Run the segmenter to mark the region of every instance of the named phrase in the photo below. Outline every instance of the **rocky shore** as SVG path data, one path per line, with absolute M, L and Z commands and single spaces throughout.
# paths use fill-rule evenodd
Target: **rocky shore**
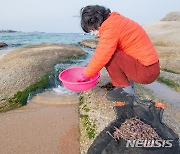
M 53 70 L 53 65 L 61 62 L 61 63 L 68 59 L 85 55 L 85 52 L 80 47 L 72 45 L 66 45 L 42 44 L 38 45 L 28 46 L 8 53 L 0 57 L 0 98 L 8 98 L 13 96 L 16 92 L 24 90 L 28 86 L 36 83 L 42 74 L 49 72 Z M 115 114 L 113 108 L 116 102 L 108 101 L 105 96 L 108 91 L 104 86 L 111 81 L 105 69 L 101 69 L 101 77 L 97 85 L 93 89 L 81 94 L 79 102 L 80 124 L 80 144 L 81 153 L 86 154 L 89 147 L 97 135 L 115 118 Z M 179 73 L 180 67 L 180 21 L 171 17 L 172 13 L 171 16 L 155 23 L 148 24 L 143 26 L 149 35 L 159 54 L 161 68 L 173 71 Z M 166 107 L 164 114 L 163 121 L 171 128 L 180 135 L 180 109 L 174 106 L 173 103 L 167 103 L 153 95 L 150 91 L 144 88 L 140 85 L 136 85 L 135 92 L 142 98 L 150 99 L 165 103 Z M 50 118 L 53 122 L 52 124 L 56 123 L 59 124 L 48 132 L 52 133 L 57 127 L 56 131 L 60 132 L 58 128 L 62 126 L 58 121 L 60 116 L 57 106 L 53 106 L 52 110 L 50 110 L 53 116 L 49 116 L 49 110 L 50 104 L 46 110 L 39 113 L 42 113 L 39 121 L 43 121 L 45 115 Z M 33 105 L 30 109 L 26 106 L 26 112 L 19 110 L 15 111 L 19 113 L 15 120 L 19 122 L 19 117 L 24 120 L 25 124 L 28 126 L 27 120 L 22 116 L 21 112 L 24 112 L 24 115 L 27 115 L 35 109 Z M 161 76 L 165 77 L 169 76 L 169 79 L 175 79 L 176 83 L 179 83 L 179 76 L 178 74 L 161 71 Z M 96 48 L 98 41 L 97 39 L 95 40 L 86 40 L 80 43 L 81 45 L 90 47 L 91 48 Z M 64 138 L 67 139 L 62 145 L 67 144 L 71 138 L 70 130 Z M 45 124 L 50 120 L 43 122 L 43 127 L 47 128 L 52 125 Z M 31 114 L 31 122 L 34 123 L 34 114 Z M 57 121 L 54 121 L 54 111 L 56 111 L 57 115 L 56 117 Z M 11 123 L 6 122 L 8 128 L 11 128 Z M 64 115 L 66 115 L 67 108 L 63 108 Z M 57 138 L 57 145 L 60 143 L 59 138 Z M 42 106 L 38 107 L 38 114 Z M 12 121 L 13 125 L 17 126 L 15 122 Z M 49 141 L 47 136 L 44 141 Z M 12 120 L 14 112 L 11 112 L 12 117 Z M 77 108 L 72 109 L 77 112 Z M 174 19 L 173 21 L 169 21 L 170 19 Z M 64 101 L 68 104 L 68 100 Z M 38 124 L 36 128 L 40 128 Z M 45 131 L 43 135 L 47 135 Z M 33 137 L 31 141 L 35 141 Z M 38 144 L 41 142 L 39 139 Z M 31 139 L 31 136 L 27 137 Z M 24 122 L 21 126 L 23 127 Z M 32 129 L 34 128 L 31 124 Z M 62 119 L 63 123 L 64 119 Z M 56 136 L 55 132 L 54 136 Z
M 54 70 L 53 65 L 59 62 L 63 62 L 69 58 L 79 57 L 80 56 L 85 55 L 85 53 L 80 47 L 71 45 L 65 45 L 41 44 L 42 45 L 37 45 L 29 46 L 12 51 L 0 57 L 0 86 L 1 84 L 0 90 L 0 94 L 1 98 L 7 98 L 12 96 L 18 91 L 24 90 L 26 87 L 37 82 L 37 81 L 41 75 L 48 72 Z
M 6 43 L 0 42 L 0 49 L 8 46 Z
M 84 40 L 78 44 L 82 45 L 81 46 L 89 47 L 90 48 L 95 49 L 98 43 L 98 38 L 96 38 L 92 40 Z

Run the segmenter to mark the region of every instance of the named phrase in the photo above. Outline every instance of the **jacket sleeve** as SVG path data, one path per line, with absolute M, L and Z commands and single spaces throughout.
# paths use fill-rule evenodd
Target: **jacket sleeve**
M 101 35 L 100 33 L 100 39 L 96 49 L 93 56 L 90 61 L 84 72 L 84 73 L 87 77 L 91 77 L 95 75 L 97 73 L 108 63 L 115 51 L 117 47 L 118 41 L 118 35 L 116 31 L 117 30 L 114 30 L 113 26 L 109 26 L 111 27 L 104 30 L 103 31 Z

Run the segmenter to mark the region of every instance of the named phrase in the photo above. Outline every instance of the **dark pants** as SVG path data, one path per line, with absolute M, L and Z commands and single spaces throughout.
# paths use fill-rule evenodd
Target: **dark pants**
M 119 50 L 116 50 L 110 61 L 105 66 L 109 74 L 112 81 L 112 84 L 115 86 L 122 87 L 126 87 L 130 85 L 129 79 L 137 83 L 146 84 L 147 84 L 151 83 L 157 79 L 160 73 L 160 71 L 159 62 L 156 63 L 149 66 L 145 66 L 142 64 L 140 62 L 129 55 Z

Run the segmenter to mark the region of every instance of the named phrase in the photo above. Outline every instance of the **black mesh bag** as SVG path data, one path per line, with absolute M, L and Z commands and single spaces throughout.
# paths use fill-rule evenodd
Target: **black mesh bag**
M 142 103 L 132 103 L 126 102 L 125 105 L 121 106 L 115 106 L 114 108 L 116 115 L 116 120 L 112 121 L 97 137 L 92 144 L 88 150 L 87 154 L 178 154 L 180 153 L 179 142 L 179 137 L 172 129 L 167 126 L 162 122 L 162 118 L 164 109 L 160 106 L 157 106 L 156 102 L 150 101 L 149 102 L 144 104 Z M 117 141 L 115 141 L 113 137 L 109 134 L 113 134 L 115 130 L 115 127 L 119 128 L 123 122 L 124 122 L 128 119 L 132 118 L 134 117 L 139 119 L 143 122 L 151 126 L 165 142 L 161 143 L 159 147 L 134 147 L 128 146 L 127 148 L 127 141 L 121 138 Z M 167 143 L 170 142 L 170 144 Z

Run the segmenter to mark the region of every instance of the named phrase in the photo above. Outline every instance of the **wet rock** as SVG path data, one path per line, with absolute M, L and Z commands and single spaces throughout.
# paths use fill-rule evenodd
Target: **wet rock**
M 90 48 L 95 49 L 98 43 L 98 39 L 96 38 L 92 40 L 82 40 L 84 41 L 80 42 L 80 45 L 85 46 Z
M 180 74 L 173 73 L 164 71 L 160 71 L 160 76 L 170 80 L 174 81 L 175 83 L 180 85 Z
M 1 42 L 0 42 L 0 49 L 9 45 L 5 44 L 7 43 Z
M 116 87 L 114 86 L 113 86 L 111 82 L 108 83 L 102 86 L 99 87 L 105 89 L 108 91 L 110 91 L 114 89 Z

